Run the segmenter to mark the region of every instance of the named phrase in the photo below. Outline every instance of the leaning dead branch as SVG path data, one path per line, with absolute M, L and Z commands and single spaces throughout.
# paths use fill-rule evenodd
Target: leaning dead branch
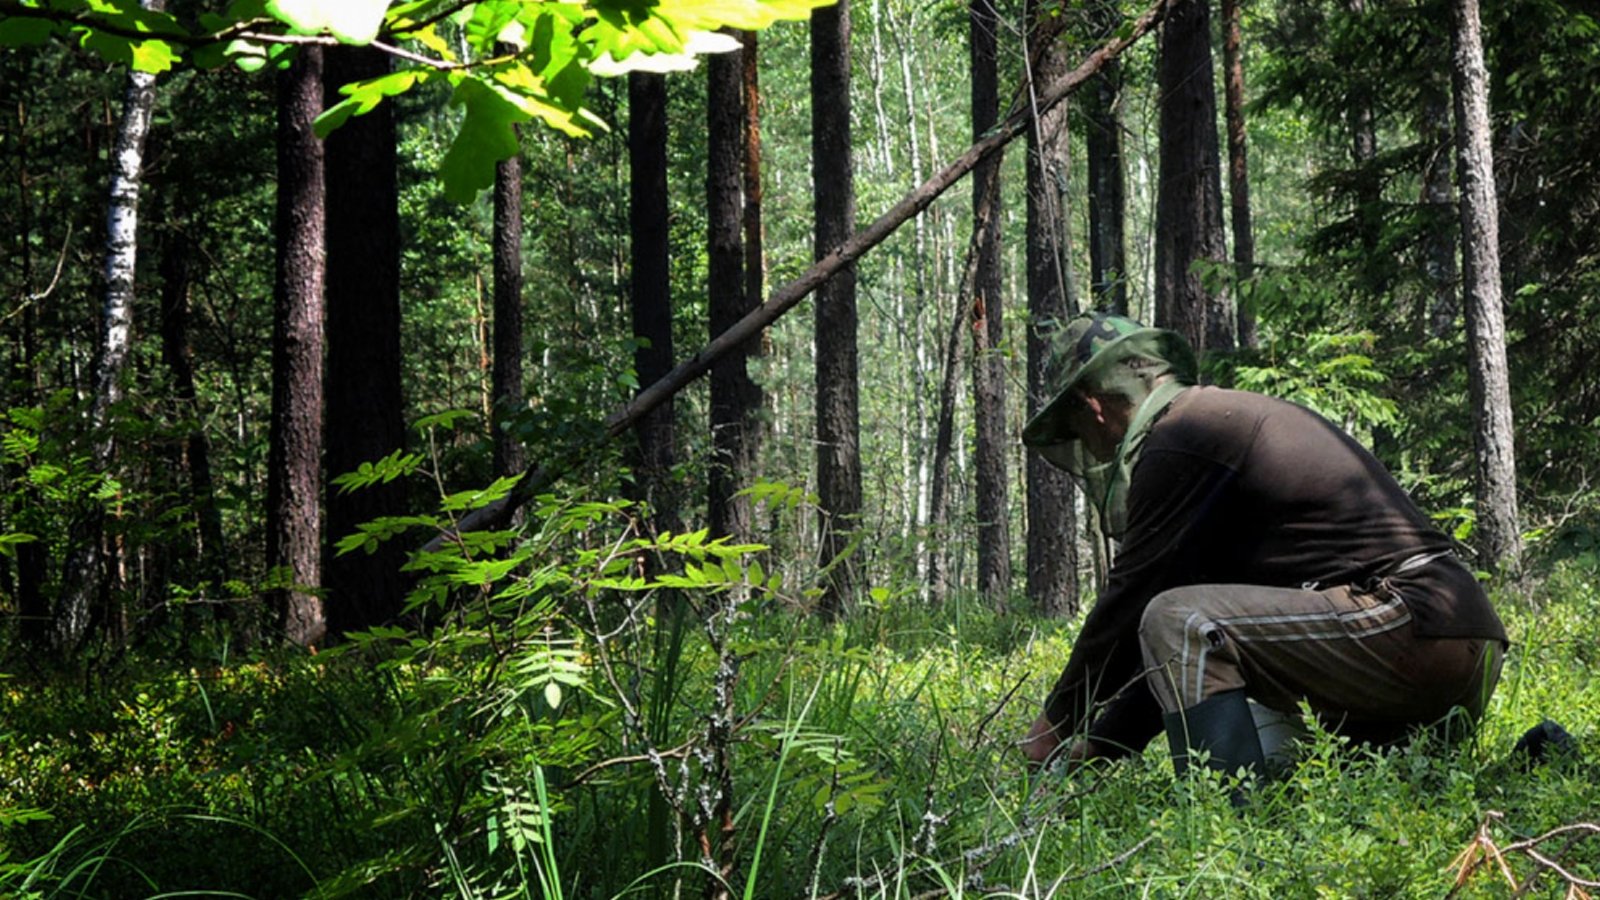
M 629 431 L 642 417 L 705 373 L 727 352 L 744 344 L 799 303 L 840 270 L 849 266 L 926 208 L 985 160 L 1025 133 L 1036 114 L 1043 115 L 1066 98 L 1163 20 L 1172 6 L 1185 0 L 1155 0 L 1145 11 L 1040 94 L 1036 105 L 1022 102 L 999 124 L 869 224 L 790 282 L 776 289 L 762 304 L 605 419 L 601 426 L 603 440 L 612 440 Z M 570 448 L 547 455 L 547 462 L 531 464 L 510 494 L 464 517 L 452 532 L 435 537 L 423 550 L 436 551 L 458 533 L 504 527 L 515 511 L 545 490 L 573 461 L 600 441 L 586 441 L 583 448 Z

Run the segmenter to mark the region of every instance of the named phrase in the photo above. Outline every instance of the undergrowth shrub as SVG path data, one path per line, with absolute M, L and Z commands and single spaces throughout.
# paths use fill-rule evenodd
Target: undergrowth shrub
M 1029 771 L 1014 746 L 1070 650 L 1075 623 L 992 614 L 964 595 L 936 610 L 917 605 L 914 590 L 889 587 L 837 622 L 810 615 L 808 578 L 785 571 L 754 546 L 733 546 L 698 533 L 645 535 L 631 506 L 544 496 L 521 528 L 477 536 L 418 557 L 411 626 L 370 629 L 319 655 L 286 651 L 179 667 L 137 656 L 98 680 L 0 679 L 0 895 L 123 897 L 192 890 L 262 897 L 619 897 L 715 893 L 746 897 L 1086 896 L 1495 897 L 1511 890 L 1486 852 L 1597 817 L 1600 794 L 1581 755 L 1531 765 L 1509 754 L 1522 731 L 1548 717 L 1590 741 L 1600 693 L 1591 673 L 1600 636 L 1600 575 L 1586 559 L 1566 562 L 1530 588 L 1495 592 L 1515 642 L 1485 721 L 1469 740 L 1447 745 L 1429 737 L 1385 752 L 1354 746 L 1308 719 L 1309 736 L 1287 776 L 1253 785 L 1247 810 L 1234 810 L 1216 773 L 1175 783 L 1159 739 L 1140 756 L 1071 773 Z M 439 514 L 377 524 L 349 545 L 438 530 L 508 487 L 447 497 Z M 1574 832 L 1542 847 L 1578 878 L 1600 872 L 1600 838 Z M 807 502 L 791 487 L 764 484 L 760 502 Z M 1531 892 L 1560 896 L 1568 882 L 1546 870 Z M 1520 882 L 1540 866 L 1510 850 L 1505 863 Z

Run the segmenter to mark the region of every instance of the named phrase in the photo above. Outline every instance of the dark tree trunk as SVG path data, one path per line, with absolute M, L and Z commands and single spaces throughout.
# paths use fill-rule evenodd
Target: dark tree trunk
M 928 545 L 928 600 L 931 605 L 941 605 L 948 595 L 949 542 L 947 531 L 950 502 L 950 461 L 954 445 L 954 425 L 956 396 L 960 381 L 962 336 L 969 319 L 967 306 L 969 293 L 963 292 L 958 296 L 956 311 L 944 349 L 932 462 L 928 524 L 931 538 Z
M 45 542 L 36 540 L 15 545 L 15 578 L 14 589 L 18 618 L 18 637 L 25 652 L 31 656 L 46 654 L 51 647 L 53 618 L 43 586 L 49 570 Z M 30 189 L 32 151 L 27 127 L 19 127 L 12 147 L 15 161 L 17 194 L 15 208 L 20 225 L 15 243 L 21 284 L 30 295 L 36 296 L 50 291 L 36 284 L 33 262 L 34 220 Z M 10 379 L 15 392 L 9 395 L 9 402 L 19 406 L 33 405 L 39 396 L 36 329 L 34 304 L 30 302 L 22 306 L 16 342 L 12 347 Z M 4 529 L 34 533 L 34 529 L 17 519 L 34 507 L 30 493 L 13 489 L 6 500 Z M 18 462 L 4 466 L 4 474 L 13 486 L 26 483 L 26 464 Z M 25 123 L 27 110 L 23 107 L 18 109 L 19 125 Z
M 1424 96 L 1420 131 L 1421 140 L 1428 149 L 1428 156 L 1423 175 L 1422 199 L 1426 210 L 1426 228 L 1423 238 L 1423 266 L 1430 293 L 1423 315 L 1425 333 L 1436 339 L 1446 339 L 1455 332 L 1459 310 L 1456 224 L 1458 220 L 1454 209 L 1451 183 L 1453 146 L 1449 102 L 1446 91 L 1442 85 L 1437 89 L 1426 89 Z
M 762 219 L 762 197 L 761 172 L 762 164 L 759 73 L 758 69 L 759 37 L 756 31 L 741 32 L 743 48 L 744 138 L 745 147 L 743 165 L 744 205 L 743 214 L 744 264 L 746 308 L 753 311 L 765 298 L 766 263 L 764 253 L 764 227 Z
M 1003 340 L 1003 300 L 1000 264 L 1000 153 L 976 166 L 973 181 L 974 226 L 977 231 L 977 276 L 971 302 L 973 344 L 973 369 L 978 570 L 979 594 L 998 611 L 1006 608 L 1011 581 L 1007 491 L 1007 456 L 1004 358 L 1000 351 Z M 978 140 L 998 121 L 997 13 L 991 0 L 972 0 L 969 9 L 969 42 L 971 73 L 971 111 L 973 140 Z M 979 209 L 992 202 L 993 215 L 979 216 Z M 992 198 L 984 198 L 984 192 L 993 190 Z
M 1358 80 L 1357 86 L 1347 98 L 1349 119 L 1351 128 L 1352 153 L 1354 161 L 1361 167 L 1374 161 L 1377 154 L 1377 146 L 1372 99 L 1365 85 Z M 1345 0 L 1346 11 L 1353 16 L 1358 17 L 1366 15 L 1366 0 Z
M 405 432 L 401 379 L 398 197 L 394 104 L 385 102 L 368 114 L 350 119 L 326 140 L 327 228 L 326 319 L 327 360 L 325 468 L 331 479 L 404 448 Z M 374 553 L 329 554 L 324 563 L 328 626 L 336 634 L 389 622 L 400 613 L 404 599 L 400 571 L 405 548 L 388 541 Z M 404 480 L 351 491 L 327 491 L 327 538 L 330 545 L 357 531 L 361 523 L 406 512 Z M 328 98 L 343 84 L 389 72 L 389 56 L 374 48 L 341 46 L 327 49 L 325 67 Z
M 1244 114 L 1245 98 L 1241 38 L 1241 0 L 1222 0 L 1224 40 L 1225 119 L 1227 132 L 1230 211 L 1235 275 L 1239 284 L 1245 285 L 1254 274 L 1255 254 L 1249 191 L 1246 128 Z M 1238 343 L 1244 347 L 1254 347 L 1257 343 L 1254 317 L 1244 303 L 1238 303 Z
M 1190 341 L 1197 351 L 1234 349 L 1236 322 L 1226 291 L 1209 292 L 1194 265 L 1198 260 L 1219 265 L 1227 260 L 1221 209 L 1220 162 L 1216 122 L 1216 105 L 1207 2 L 1183 2 L 1173 7 L 1164 23 L 1157 70 L 1160 98 L 1160 166 L 1156 216 L 1155 289 L 1155 324 L 1176 330 Z
M 642 340 L 635 351 L 634 364 L 640 385 L 648 385 L 668 372 L 674 363 L 669 263 L 667 129 L 667 86 L 661 74 L 637 72 L 629 74 L 629 122 L 631 262 L 630 305 L 634 335 Z M 669 400 L 642 418 L 636 427 L 636 489 L 638 496 L 653 508 L 657 527 L 677 531 L 678 497 L 670 476 L 676 460 L 674 406 Z
M 1458 183 L 1460 194 L 1463 276 L 1469 360 L 1469 377 L 1477 466 L 1475 543 L 1486 566 L 1518 570 L 1522 549 L 1516 491 L 1515 451 L 1498 246 L 1498 216 L 1490 130 L 1487 71 L 1484 66 L 1478 0 L 1452 0 L 1452 34 Z
M 1091 288 L 1095 307 L 1124 315 L 1128 313 L 1126 244 L 1125 239 L 1126 206 L 1122 132 L 1122 73 L 1119 60 L 1111 60 L 1091 81 L 1084 93 L 1085 137 L 1089 190 L 1089 239 Z M 1120 18 L 1112 4 L 1097 6 L 1093 17 L 1098 31 L 1113 31 Z
M 509 427 L 511 419 L 523 409 L 522 244 L 522 171 L 520 151 L 496 164 L 494 192 L 493 276 L 493 308 L 492 416 L 494 471 L 497 478 L 522 473 L 526 463 L 522 441 Z
M 186 440 L 182 470 L 187 473 L 189 498 L 196 515 L 197 553 L 204 576 L 217 586 L 230 577 L 227 551 L 224 546 L 220 513 L 216 505 L 208 442 L 195 414 L 196 392 L 188 333 L 191 274 L 189 246 L 181 236 L 169 232 L 163 246 L 159 268 L 162 279 L 161 333 L 163 359 L 171 373 L 175 398 L 188 416 L 194 417 L 197 423 Z
M 855 270 L 852 264 L 842 268 L 817 289 L 815 300 L 815 354 L 817 481 L 822 516 L 819 561 L 831 569 L 822 600 L 823 609 L 832 614 L 841 612 L 856 590 L 854 560 L 840 559 L 858 522 L 862 499 L 859 440 L 857 330 Z M 815 202 L 814 254 L 819 261 L 841 246 L 854 230 L 855 205 L 850 130 L 850 17 L 848 0 L 813 11 L 810 29 L 813 167 Z
M 1030 134 L 1026 171 L 1027 191 L 1027 287 L 1029 302 L 1027 353 L 1028 389 L 1026 413 L 1030 417 L 1052 398 L 1047 373 L 1049 344 L 1047 336 L 1051 323 L 1066 321 L 1074 312 L 1065 189 L 1070 169 L 1067 108 L 1062 104 L 1040 118 Z M 1036 453 L 1027 454 L 1026 553 L 1027 593 L 1033 608 L 1043 615 L 1073 615 L 1078 611 L 1076 517 L 1071 477 Z M 1036 52 L 1035 82 L 1052 83 L 1068 68 L 1061 42 L 1054 40 Z M 1038 4 L 1030 3 L 1029 22 L 1034 21 Z
M 713 338 L 732 326 L 751 309 L 744 269 L 742 163 L 748 151 L 745 135 L 745 94 L 743 54 L 723 53 L 708 58 L 707 127 L 708 160 L 707 191 L 709 332 Z M 742 542 L 750 537 L 752 523 L 749 499 L 735 494 L 752 475 L 762 392 L 748 374 L 747 359 L 756 347 L 753 340 L 732 351 L 712 366 L 710 374 L 710 407 L 712 450 L 708 494 L 708 522 L 712 536 L 729 535 Z
M 287 640 L 304 647 L 322 642 L 327 632 L 327 615 L 317 590 L 321 585 L 321 506 L 322 492 L 324 301 L 326 218 L 325 156 L 323 142 L 312 133 L 312 123 L 323 107 L 323 49 L 305 46 L 292 66 L 278 75 L 276 239 L 277 243 L 272 360 L 273 404 L 269 443 L 266 564 L 291 586 L 273 591 L 270 601 Z

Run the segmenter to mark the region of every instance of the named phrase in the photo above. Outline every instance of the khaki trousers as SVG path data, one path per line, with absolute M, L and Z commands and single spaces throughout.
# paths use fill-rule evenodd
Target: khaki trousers
M 1243 688 L 1251 699 L 1277 711 L 1293 713 L 1303 698 L 1326 726 L 1359 739 L 1382 743 L 1404 738 L 1410 728 L 1439 722 L 1459 706 L 1476 722 L 1499 678 L 1503 649 L 1498 640 L 1417 637 L 1410 612 L 1398 594 L 1379 582 L 1373 591 L 1351 588 L 1289 589 L 1244 585 L 1196 585 L 1169 590 L 1153 598 L 1142 618 L 1139 634 L 1150 688 L 1166 713 L 1186 709 L 1219 692 Z

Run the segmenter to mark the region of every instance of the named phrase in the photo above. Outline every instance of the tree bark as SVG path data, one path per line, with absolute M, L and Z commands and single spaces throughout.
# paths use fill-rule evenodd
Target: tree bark
M 355 470 L 364 462 L 374 462 L 404 447 L 405 437 L 401 368 L 399 285 L 399 229 L 394 104 L 385 102 L 367 114 L 349 120 L 326 140 L 327 228 L 326 312 L 327 367 L 325 468 L 330 478 Z M 404 599 L 399 571 L 404 549 L 389 541 L 372 554 L 357 552 L 326 556 L 324 563 L 328 625 L 337 634 L 391 621 L 400 613 Z M 357 531 L 360 524 L 407 511 L 404 480 L 398 480 L 353 491 L 329 490 L 327 498 L 327 535 L 330 545 Z M 389 72 L 389 56 L 372 47 L 328 47 L 325 57 L 327 99 L 335 99 L 338 86 L 357 80 Z
M 818 287 L 815 302 L 815 360 L 817 483 L 822 516 L 819 561 L 828 572 L 821 606 L 829 615 L 841 612 L 857 590 L 853 559 L 842 558 L 858 523 L 862 499 L 859 426 L 856 287 L 854 265 L 842 266 Z M 815 258 L 820 261 L 836 254 L 854 230 L 855 205 L 850 118 L 850 9 L 848 0 L 813 11 L 810 29 L 813 167 L 812 171 L 815 200 Z
M 1498 217 L 1490 128 L 1487 73 L 1484 63 L 1477 0 L 1452 0 L 1453 75 L 1465 307 L 1469 349 L 1469 378 L 1477 467 L 1475 544 L 1487 566 L 1517 571 L 1523 549 L 1518 520 L 1514 439 L 1498 246 Z
M 1366 77 L 1358 74 L 1354 81 L 1355 85 L 1346 99 L 1352 158 L 1356 168 L 1355 209 L 1354 214 L 1363 253 L 1361 268 L 1367 289 L 1374 292 L 1382 291 L 1388 279 L 1388 262 L 1378 250 L 1385 217 L 1382 201 L 1381 174 L 1375 164 L 1377 156 L 1377 140 L 1373 101 Z M 1367 14 L 1365 0 L 1345 0 L 1345 9 L 1350 16 L 1359 18 Z
M 526 462 L 522 441 L 510 427 L 511 420 L 524 409 L 523 373 L 522 260 L 523 232 L 522 169 L 520 151 L 497 164 L 494 183 L 493 280 L 493 310 L 492 417 L 491 421 L 494 473 L 498 478 L 523 472 Z
M 1197 352 L 1234 349 L 1236 336 L 1236 321 L 1226 290 L 1208 291 L 1194 265 L 1198 260 L 1219 265 L 1227 259 L 1221 211 L 1220 162 L 1216 124 L 1216 105 L 1207 2 L 1186 2 L 1173 7 L 1164 23 L 1157 70 L 1160 99 L 1160 168 L 1156 214 L 1155 293 L 1156 325 L 1174 329 L 1190 341 Z
M 1225 112 L 1228 152 L 1230 222 L 1233 240 L 1233 257 L 1236 282 L 1245 286 L 1254 275 L 1255 253 L 1249 187 L 1246 126 L 1244 114 L 1245 97 L 1241 39 L 1241 0 L 1222 0 L 1224 47 Z M 1254 317 L 1244 303 L 1239 302 L 1237 332 L 1239 345 L 1246 348 L 1256 347 L 1257 341 Z
M 745 313 L 759 307 L 765 295 L 766 263 L 764 252 L 764 226 L 762 218 L 762 164 L 759 72 L 758 68 L 759 36 L 754 30 L 740 33 L 743 47 L 744 141 L 743 175 L 744 195 L 743 219 L 745 298 Z
M 669 264 L 669 245 L 667 85 L 663 74 L 636 72 L 629 74 L 629 209 L 631 240 L 630 305 L 633 333 L 640 341 L 634 353 L 634 365 L 641 385 L 650 385 L 673 367 L 672 303 Z M 640 419 L 635 429 L 637 448 L 637 495 L 651 507 L 658 527 L 676 531 L 679 499 L 671 475 L 676 459 L 674 407 L 669 401 Z
M 1123 78 L 1119 60 L 1110 60 L 1101 70 L 1085 93 L 1083 104 L 1089 191 L 1088 211 L 1089 219 L 1090 283 L 1095 307 L 1123 315 L 1128 315 L 1126 242 L 1125 237 L 1126 208 L 1121 91 Z M 1121 17 L 1111 3 L 1104 3 L 1095 8 L 1091 18 L 1099 32 L 1111 33 L 1117 26 Z M 1052 80 L 1040 79 L 1047 84 Z
M 1453 143 L 1452 139 L 1450 105 L 1446 90 L 1441 84 L 1436 91 L 1431 85 L 1425 89 L 1419 134 L 1429 153 L 1424 170 L 1422 198 L 1426 212 L 1426 223 L 1423 239 L 1423 266 L 1430 293 L 1421 316 L 1425 333 L 1436 339 L 1446 339 L 1455 332 L 1459 308 L 1456 228 L 1457 214 L 1454 209 L 1451 183 Z
M 293 65 L 278 75 L 276 238 L 277 242 L 272 355 L 272 414 L 269 439 L 266 563 L 287 584 L 268 595 L 278 623 L 288 641 L 304 647 L 323 642 L 328 620 L 321 597 L 321 520 L 323 420 L 323 376 L 326 203 L 324 143 L 313 134 L 312 123 L 322 110 L 323 48 L 302 47 Z
M 1002 279 L 1000 270 L 1001 154 L 995 154 L 975 167 L 973 182 L 974 226 L 977 244 L 977 275 L 970 308 L 973 343 L 973 370 L 978 570 L 979 596 L 999 612 L 1006 610 L 1011 581 L 1007 471 L 1007 442 L 1004 358 L 1000 351 L 1004 336 Z M 998 120 L 997 12 L 991 0 L 971 0 L 969 7 L 969 43 L 971 74 L 971 116 L 973 140 L 978 141 Z M 978 216 L 979 209 L 992 204 L 991 215 Z
M 745 137 L 745 77 L 742 53 L 724 53 L 708 58 L 707 133 L 708 155 L 707 195 L 709 332 L 713 338 L 741 319 L 750 309 L 744 271 L 742 162 L 749 150 Z M 752 525 L 749 499 L 735 495 L 752 475 L 762 393 L 747 371 L 747 358 L 756 348 L 754 339 L 725 355 L 710 370 L 710 404 L 712 451 L 708 490 L 708 522 L 712 536 L 731 536 L 742 543 L 750 536 Z
M 928 527 L 931 537 L 927 551 L 927 599 L 931 606 L 941 605 L 948 596 L 949 586 L 947 573 L 950 559 L 950 542 L 944 532 L 948 524 L 950 501 L 950 462 L 954 444 L 955 403 L 960 377 L 962 334 L 969 321 L 968 310 L 970 292 L 964 290 L 958 295 L 956 311 L 944 350 L 932 456 Z
M 162 282 L 161 330 L 163 359 L 171 372 L 175 397 L 189 415 L 194 415 L 197 398 L 189 336 L 189 300 L 191 277 L 189 246 L 183 236 L 169 232 L 163 247 L 159 266 Z M 196 547 L 202 571 L 216 586 L 231 577 L 227 549 L 224 544 L 220 513 L 217 507 L 207 438 L 204 429 L 197 424 L 186 440 L 183 469 L 188 473 L 189 499 L 195 512 L 198 540 Z
M 1026 170 L 1027 224 L 1027 291 L 1029 302 L 1027 353 L 1028 391 L 1026 410 L 1030 418 L 1050 401 L 1048 329 L 1051 323 L 1067 321 L 1075 311 L 1066 201 L 1070 168 L 1067 108 L 1064 103 L 1038 119 L 1030 131 Z M 1078 611 L 1076 517 L 1071 477 L 1036 453 L 1026 454 L 1026 555 L 1027 595 L 1034 609 L 1044 615 L 1074 615 Z M 1031 80 L 1051 84 L 1067 69 L 1061 42 L 1053 40 L 1033 55 L 1038 61 Z M 1028 20 L 1033 23 L 1038 13 L 1037 0 L 1031 0 Z
M 138 246 L 138 216 L 144 149 L 151 122 L 156 79 L 153 74 L 130 70 L 112 153 L 104 275 L 106 283 L 100 326 L 100 341 L 95 374 L 95 387 L 90 412 L 91 458 L 95 471 L 110 475 L 116 463 L 116 444 L 112 421 L 113 409 L 122 399 L 132 339 Z M 116 567 L 105 541 L 105 513 L 97 507 L 86 511 L 86 522 L 80 533 L 81 545 L 68 557 L 62 580 L 62 592 L 56 615 L 56 638 L 61 647 L 74 649 L 83 643 L 96 619 L 111 632 L 117 630 L 109 600 Z M 164 0 L 141 0 L 145 10 L 164 10 Z

